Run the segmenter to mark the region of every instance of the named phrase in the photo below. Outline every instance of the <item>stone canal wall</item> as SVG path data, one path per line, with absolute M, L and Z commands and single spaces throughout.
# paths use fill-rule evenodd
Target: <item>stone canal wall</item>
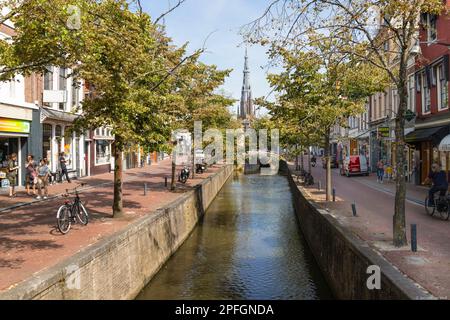
M 121 231 L 100 241 L 92 246 L 83 250 L 69 259 L 55 266 L 36 274 L 31 278 L 0 294 L 0 299 L 133 299 L 159 270 L 162 266 L 186 239 L 194 228 L 199 220 L 233 172 L 233 166 L 229 165 L 224 167 L 218 172 L 205 180 L 193 190 L 183 195 L 170 205 L 144 217 L 131 224 Z
M 296 213 L 303 233 L 316 260 L 336 298 L 343 299 L 429 299 L 431 296 L 403 274 L 378 253 L 344 227 L 328 212 L 319 208 L 317 204 L 298 188 L 285 161 L 281 161 L 280 170 L 287 174 L 293 195 Z M 371 275 L 367 273 L 367 268 L 373 265 L 379 266 L 381 271 L 381 290 L 368 290 L 367 285 L 367 279 Z

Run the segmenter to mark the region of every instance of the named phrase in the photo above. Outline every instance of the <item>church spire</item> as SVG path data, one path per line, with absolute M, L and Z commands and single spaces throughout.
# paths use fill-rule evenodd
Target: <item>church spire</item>
M 248 61 L 248 53 L 246 48 L 245 55 L 245 59 L 244 70 L 243 72 L 244 76 L 241 97 L 239 117 L 242 119 L 246 119 L 254 116 L 254 110 L 253 105 L 251 88 L 250 81 L 249 76 L 250 78 L 250 71 Z

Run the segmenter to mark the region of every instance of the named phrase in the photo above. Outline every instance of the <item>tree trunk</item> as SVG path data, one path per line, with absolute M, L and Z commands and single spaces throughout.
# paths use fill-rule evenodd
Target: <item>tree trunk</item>
M 332 194 L 331 167 L 330 145 L 330 130 L 329 128 L 326 132 L 325 141 L 325 149 L 326 169 L 326 201 L 331 201 Z
M 172 169 L 171 182 L 171 186 L 170 190 L 173 191 L 176 189 L 176 164 L 173 158 L 172 160 Z
M 309 168 L 308 169 L 310 170 L 308 170 L 310 174 L 312 172 L 311 157 L 311 152 L 309 146 L 308 148 L 308 164 Z
M 113 218 L 119 218 L 124 216 L 123 207 L 123 188 L 122 190 L 123 184 L 123 144 L 120 137 L 116 136 L 114 146 L 114 156 L 115 160 L 114 169 L 114 188 L 113 211 Z
M 304 147 L 300 146 L 300 150 L 301 164 L 301 170 L 304 170 L 304 155 L 303 148 Z
M 399 247 L 407 245 L 405 209 L 406 188 L 405 171 L 405 142 L 404 131 L 405 121 L 404 117 L 407 107 L 407 80 L 406 63 L 401 63 L 400 68 L 400 77 L 397 89 L 399 94 L 399 107 L 395 122 L 396 154 L 396 183 L 395 206 L 393 221 L 393 240 L 394 246 Z

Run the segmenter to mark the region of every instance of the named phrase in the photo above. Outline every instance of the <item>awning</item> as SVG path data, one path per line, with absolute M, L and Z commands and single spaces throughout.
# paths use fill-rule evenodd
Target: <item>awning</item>
M 41 108 L 41 114 L 40 119 L 41 123 L 48 119 L 50 120 L 54 120 L 71 123 L 75 121 L 79 116 L 74 114 L 69 113 L 50 109 L 45 108 Z
M 449 126 L 441 126 L 439 127 L 435 127 L 423 129 L 418 129 L 408 134 L 405 138 L 406 142 L 416 142 L 429 141 L 429 140 L 433 142 L 433 144 L 437 145 L 442 138 L 447 134 L 449 134 Z
M 439 146 L 439 151 L 446 151 L 450 152 L 450 134 L 443 138 Z

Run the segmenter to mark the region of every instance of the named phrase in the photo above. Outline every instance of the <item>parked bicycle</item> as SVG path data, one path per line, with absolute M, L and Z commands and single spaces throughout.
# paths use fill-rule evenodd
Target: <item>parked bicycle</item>
M 72 223 L 76 223 L 76 219 L 83 225 L 87 225 L 89 221 L 89 216 L 87 211 L 80 199 L 78 189 L 86 185 L 83 183 L 71 190 L 75 193 L 75 197 L 71 200 L 69 198 L 69 191 L 70 190 L 66 189 L 65 199 L 65 203 L 58 210 L 56 218 L 57 218 L 57 226 L 59 231 L 63 234 L 67 234 L 71 227 Z
M 450 214 L 450 196 L 445 192 L 437 192 L 434 196 L 434 202 L 430 202 L 435 205 L 430 205 L 429 198 L 428 195 L 425 200 L 425 209 L 428 215 L 432 216 L 437 212 L 443 220 L 449 220 Z

